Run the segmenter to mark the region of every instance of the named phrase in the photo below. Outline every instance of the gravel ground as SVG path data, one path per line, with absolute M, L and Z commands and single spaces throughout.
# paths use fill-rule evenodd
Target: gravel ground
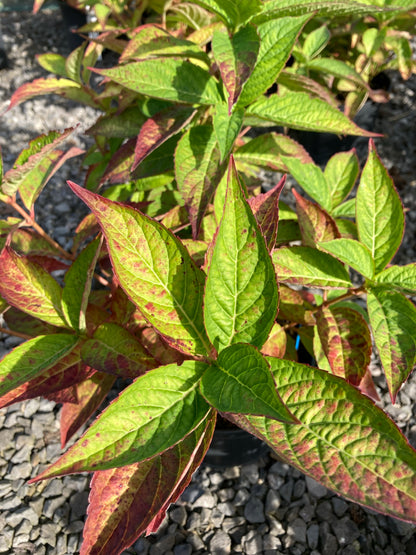
M 160 555 L 189 555 L 193 553 L 219 555 L 231 553 L 275 555 L 279 553 L 325 555 L 343 554 L 412 555 L 416 553 L 415 527 L 397 520 L 382 516 L 345 501 L 269 454 L 255 464 L 230 468 L 220 471 L 204 467 L 199 470 L 179 501 L 170 508 L 168 517 L 157 534 L 139 540 L 125 553 Z M 59 456 L 59 406 L 50 401 L 35 399 L 0 410 L 0 554 L 65 555 L 79 551 L 88 494 L 88 477 L 83 475 L 69 476 L 30 486 L 25 482 Z M 416 158 L 416 114 L 415 105 L 416 77 L 405 83 L 392 75 L 392 100 L 378 110 L 374 128 L 386 136 L 376 141 L 382 159 L 393 176 L 407 211 L 407 222 L 404 246 L 397 255 L 396 262 L 402 264 L 415 260 L 416 206 L 416 183 L 414 170 Z M 2 39 L 8 53 L 10 67 L 0 71 L 0 112 L 5 108 L 12 92 L 21 84 L 45 74 L 35 63 L 35 54 L 52 50 L 67 55 L 66 32 L 58 11 L 45 11 L 35 17 L 26 12 L 1 14 Z M 47 130 L 63 128 L 81 122 L 81 130 L 95 120 L 94 111 L 57 98 L 48 97 L 30 101 L 6 113 L 0 120 L 0 141 L 6 170 L 10 167 L 17 155 L 30 139 Z M 37 215 L 45 227 L 65 248 L 84 208 L 68 190 L 64 181 L 69 178 L 81 182 L 79 162 L 71 160 L 51 182 L 38 201 Z M 411 404 L 416 397 L 416 376 L 411 377 L 400 393 L 395 407 L 391 404 L 378 363 L 374 357 L 372 370 L 384 407 L 416 446 L 416 411 Z M 20 342 L 15 337 L 0 339 L 0 357 Z M 365 159 L 365 147 L 361 139 L 356 144 L 360 156 Z M 79 133 L 73 140 L 76 146 L 85 146 Z M 276 176 L 266 174 L 265 178 L 276 180 Z

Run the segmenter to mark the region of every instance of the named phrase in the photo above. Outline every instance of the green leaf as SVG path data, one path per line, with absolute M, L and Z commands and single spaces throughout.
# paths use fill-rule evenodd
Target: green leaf
M 109 78 L 130 90 L 153 97 L 188 104 L 214 105 L 222 101 L 216 80 L 204 69 L 188 61 L 172 58 L 156 58 L 158 59 L 144 60 L 130 63 L 113 68 L 100 70 L 94 69 L 94 71 Z
M 242 28 L 234 35 L 230 37 L 226 32 L 217 30 L 213 33 L 212 44 L 213 54 L 221 74 L 222 80 L 229 96 L 228 101 L 228 112 L 231 113 L 232 107 L 237 101 L 244 85 L 252 72 L 256 62 L 260 44 L 260 40 L 255 28 L 249 25 Z
M 308 69 L 321 72 L 325 75 L 331 75 L 339 79 L 346 79 L 358 85 L 363 88 L 368 89 L 368 85 L 357 71 L 346 63 L 341 60 L 333 58 L 316 58 L 306 63 Z
M 83 332 L 86 330 L 86 313 L 91 286 L 95 268 L 101 249 L 102 240 L 96 239 L 87 246 L 79 255 L 73 263 L 65 275 L 65 284 L 62 293 L 62 310 L 69 325 L 76 331 Z
M 34 481 L 75 472 L 110 469 L 136 463 L 161 454 L 191 433 L 205 420 L 211 409 L 198 391 L 199 380 L 207 367 L 205 363 L 189 360 L 180 365 L 172 364 L 157 368 L 138 378 L 127 388 L 118 397 L 96 420 L 78 442 L 74 445 L 52 465 L 34 479 Z
M 112 261 L 113 268 L 122 288 L 148 321 L 163 335 L 170 345 L 186 353 L 193 354 L 207 354 L 211 348 L 204 330 L 202 312 L 202 302 L 204 282 L 204 273 L 196 267 L 182 243 L 168 230 L 158 223 L 132 208 L 115 203 L 88 191 L 72 183 L 69 183 L 74 192 L 89 206 L 96 216 L 104 232 Z
M 295 129 L 370 137 L 377 135 L 360 128 L 339 110 L 319 98 L 314 98 L 303 92 L 287 92 L 283 95 L 274 94 L 268 97 L 261 98 L 252 104 L 247 109 L 247 115 L 257 117 L 272 122 L 278 125 L 285 126 Z M 244 92 L 247 88 L 248 82 L 244 90 Z M 255 70 L 252 75 L 254 76 Z
M 172 35 L 164 29 L 158 26 L 150 24 L 145 24 L 135 30 L 134 36 L 127 44 L 122 53 L 119 62 L 122 63 L 132 59 L 140 59 L 172 56 L 198 59 L 209 64 L 209 59 L 205 52 L 197 45 L 193 42 L 176 37 Z
M 139 341 L 128 331 L 118 324 L 108 322 L 99 326 L 94 333 L 92 338 L 88 340 L 83 344 L 81 352 L 82 360 L 89 366 L 99 371 L 108 373 L 128 379 L 134 379 L 156 365 L 155 361 L 143 347 Z
M 342 264 L 330 255 L 312 248 L 303 246 L 296 246 L 292 247 L 283 247 L 274 251 L 272 257 L 277 277 L 279 282 L 303 285 L 311 287 L 328 288 L 348 288 L 352 286 L 348 273 Z
M 69 127 L 62 133 L 56 131 L 52 131 L 45 135 L 42 135 L 31 141 L 28 148 L 22 151 L 15 163 L 13 168 L 6 173 L 1 184 L 1 190 L 7 195 L 12 196 L 22 188 L 23 200 L 26 206 L 30 209 L 33 203 L 50 177 L 53 166 L 63 154 L 61 150 L 55 150 L 57 146 L 64 142 L 74 129 Z
M 356 212 L 356 198 L 351 198 L 335 207 L 331 212 L 331 216 L 338 218 L 355 218 Z
M 266 340 L 275 318 L 277 310 L 278 293 L 274 269 L 263 237 L 241 187 L 232 156 L 229 167 L 227 191 L 223 216 L 214 241 L 214 245 L 206 283 L 204 305 L 204 321 L 209 338 L 218 351 L 234 343 L 243 342 L 250 343 L 260 348 Z
M 291 412 L 298 418 L 301 424 L 294 426 L 261 417 L 232 417 L 238 424 L 266 441 L 284 461 L 310 476 L 336 493 L 355 502 L 389 515 L 409 521 L 416 522 L 416 490 L 414 480 L 416 469 L 416 453 L 394 423 L 366 396 L 340 378 L 309 366 L 274 358 L 269 360 L 279 393 Z
M 368 247 L 374 259 L 376 272 L 382 271 L 395 254 L 402 240 L 404 229 L 404 216 L 401 202 L 392 180 L 385 169 L 376 152 L 373 142 L 371 140 L 368 158 L 362 173 L 356 197 L 357 207 L 356 219 L 360 241 Z
M 122 139 L 136 137 L 139 133 L 143 124 L 147 119 L 142 112 L 137 106 L 130 106 L 120 113 L 105 114 L 99 117 L 95 123 L 86 132 L 87 135 L 102 135 L 109 138 L 116 137 Z
M 287 171 L 287 167 L 283 162 L 281 156 L 291 156 L 299 159 L 305 164 L 314 162 L 302 146 L 294 140 L 287 136 L 275 133 L 266 133 L 249 140 L 247 143 L 237 148 L 234 154 L 237 165 L 248 163 L 263 167 L 278 170 Z
M 62 292 L 61 288 L 52 276 L 38 264 L 30 261 L 27 257 L 19 257 L 14 251 L 6 247 L 0 257 L 0 294 L 9 304 L 39 319 L 56 326 L 63 327 L 68 327 L 61 309 L 61 300 Z
M 78 340 L 77 336 L 66 334 L 52 334 L 54 335 L 41 336 L 28 340 L 14 349 L 0 361 L 0 396 L 2 396 L 28 381 L 38 376 L 54 365 L 74 348 Z
M 371 357 L 372 346 L 370 332 L 365 320 L 357 311 L 346 307 L 336 305 L 332 307 L 321 307 L 316 314 L 317 327 L 322 346 L 331 368 L 332 372 L 336 375 L 344 378 L 353 385 L 358 386 L 363 378 L 368 368 Z
M 261 3 L 260 0 L 194 0 L 195 3 L 218 15 L 231 30 L 247 22 L 251 17 L 259 12 L 261 7 Z
M 378 285 L 383 285 L 395 288 L 406 294 L 414 295 L 416 292 L 416 263 L 412 263 L 404 266 L 392 266 L 382 271 L 376 276 L 375 281 Z
M 234 143 L 240 131 L 243 121 L 244 113 L 244 109 L 235 109 L 230 115 L 228 112 L 228 108 L 225 103 L 217 104 L 215 113 L 213 117 L 213 124 L 216 136 L 219 146 L 221 154 L 221 161 L 224 161 L 234 145 Z
M 40 66 L 51 73 L 64 77 L 67 77 L 66 69 L 65 64 L 65 57 L 59 54 L 50 52 L 48 53 L 40 54 L 36 55 L 36 59 Z
M 209 203 L 212 199 L 216 186 L 219 182 L 224 172 L 224 167 L 220 163 L 220 153 L 214 131 L 211 125 L 199 125 L 191 128 L 180 138 L 175 154 L 175 172 L 178 188 L 189 214 L 194 240 L 198 235 L 201 223 Z
M 318 55 L 325 47 L 329 41 L 331 36 L 329 30 L 324 24 L 323 26 L 319 27 L 313 31 L 307 34 L 302 49 L 302 54 L 310 61 Z
M 385 374 L 391 397 L 394 403 L 398 391 L 414 367 L 416 360 L 416 345 L 415 340 L 416 318 L 416 309 L 413 303 L 399 292 L 381 287 L 371 289 L 367 294 L 367 306 L 375 342 Z
M 359 173 L 359 164 L 355 149 L 345 152 L 339 152 L 330 158 L 324 170 L 324 176 L 329 189 L 331 200 L 331 213 L 334 208 L 339 206 L 342 201 L 346 198 L 354 186 Z M 352 215 L 355 217 L 355 210 Z
M 346 238 L 340 238 L 332 240 L 318 243 L 319 248 L 322 249 L 332 255 L 343 263 L 347 264 L 364 276 L 369 279 L 373 279 L 375 274 L 374 261 L 368 248 L 358 241 Z
M 284 67 L 290 55 L 297 38 L 303 27 L 310 17 L 310 15 L 297 17 L 285 17 L 258 25 L 257 32 L 260 37 L 260 46 L 255 67 L 245 84 L 239 100 L 239 105 L 246 106 L 255 100 L 269 89 L 273 84 Z
M 221 412 L 225 412 L 267 416 L 285 422 L 297 423 L 281 400 L 275 386 L 268 363 L 255 347 L 245 344 L 234 344 L 220 352 L 215 366 L 210 366 L 205 372 L 200 383 L 201 393 L 212 406 Z
M 81 73 L 84 54 L 87 43 L 88 42 L 84 42 L 78 47 L 70 53 L 66 59 L 65 64 L 66 72 L 68 78 L 82 85 Z
M 295 157 L 282 156 L 281 159 L 300 186 L 304 189 L 306 193 L 322 206 L 324 209 L 329 211 L 331 206 L 331 197 L 330 188 L 320 167 L 314 164 L 313 162 L 307 163 Z
M 323 0 L 318 0 L 314 1 L 308 0 L 285 0 L 283 3 L 282 0 L 271 0 L 264 3 L 263 12 L 253 18 L 253 23 L 259 23 L 282 17 L 289 15 L 314 14 L 318 14 L 321 16 L 344 16 L 351 15 L 362 16 L 368 14 L 372 15 L 373 13 L 382 12 L 384 9 L 376 5 L 363 5 L 371 2 L 363 2 L 357 3 L 350 0 L 345 1 Z

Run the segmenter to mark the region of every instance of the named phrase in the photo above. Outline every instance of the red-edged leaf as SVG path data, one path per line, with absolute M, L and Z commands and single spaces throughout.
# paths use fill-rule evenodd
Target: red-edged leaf
M 62 408 L 60 419 L 61 449 L 65 446 L 67 442 L 80 427 L 91 417 L 101 404 L 111 389 L 116 378 L 112 376 L 95 371 L 94 375 L 76 384 L 75 389 L 78 401 L 77 404 L 69 403 L 65 403 Z
M 66 334 L 57 334 L 48 336 L 41 336 L 28 340 L 14 349 L 3 358 L 0 362 L 0 396 L 4 395 L 23 384 L 37 377 L 45 372 L 68 354 L 76 345 L 78 338 L 72 335 Z
M 4 313 L 3 317 L 9 329 L 27 335 L 27 336 L 34 337 L 41 335 L 50 335 L 55 333 L 59 333 L 62 329 L 42 321 L 27 314 L 13 307 L 9 307 L 9 309 Z
M 0 399 L 0 407 L 4 407 L 12 404 L 16 402 L 56 393 L 74 385 L 86 379 L 96 371 L 87 367 L 82 363 L 80 354 L 81 348 L 80 343 L 74 347 L 72 351 L 65 355 L 56 363 L 42 372 L 42 373 L 16 387 Z
M 106 199 L 70 183 L 72 189 L 95 213 L 103 229 L 109 250 L 114 271 L 123 289 L 149 322 L 176 348 L 188 354 L 205 354 L 211 350 L 203 325 L 202 304 L 205 275 L 195 265 L 180 241 L 168 230 L 155 221 L 133 209 Z
M 169 346 L 169 344 L 152 328 L 146 327 L 148 328 L 143 329 L 141 335 L 141 341 L 144 347 L 159 364 L 164 365 L 174 362 L 181 364 L 185 358 L 183 354 Z
M 292 192 L 296 199 L 296 208 L 300 230 L 302 235 L 302 241 L 305 246 L 315 247 L 317 242 L 335 239 L 340 237 L 340 235 L 335 222 L 327 212 L 317 204 L 310 201 L 304 198 L 292 188 Z
M 274 357 L 279 358 L 283 358 L 286 352 L 287 337 L 284 328 L 278 324 L 276 322 L 273 326 L 271 331 L 267 340 L 262 347 L 261 352 L 265 355 Z
M 74 238 L 73 243 L 72 252 L 76 252 L 80 245 L 88 238 L 98 233 L 100 229 L 98 222 L 94 214 L 90 213 L 82 219 L 75 230 L 77 234 Z
M 359 385 L 367 370 L 370 362 L 372 346 L 370 331 L 363 317 L 353 309 L 342 306 L 336 306 L 323 307 L 316 313 L 317 326 L 321 343 L 330 365 L 333 373 L 338 376 L 343 377 L 353 385 Z
M 314 306 L 310 303 L 314 300 L 306 298 L 308 294 L 303 291 L 296 291 L 280 283 L 279 288 L 279 292 L 280 296 L 278 317 L 281 319 L 287 320 L 301 324 L 308 325 L 314 325 L 315 321 L 315 318 L 311 310 Z
M 81 352 L 83 361 L 88 365 L 99 371 L 121 377 L 134 379 L 148 370 L 156 366 L 155 360 L 146 351 L 135 337 L 122 327 L 114 323 L 103 323 L 95 332 L 93 337 L 85 342 Z
M 284 175 L 277 185 L 269 191 L 250 198 L 248 202 L 255 216 L 259 226 L 265 239 L 268 250 L 270 253 L 272 251 L 275 245 L 277 235 L 279 212 L 279 198 L 287 177 Z
M 137 539 L 143 532 L 150 533 L 155 532 L 163 519 L 168 506 L 176 500 L 190 481 L 193 473 L 202 461 L 211 440 L 215 423 L 215 414 L 211 413 L 197 429 L 178 444 L 162 454 L 147 461 L 110 470 L 95 473 L 92 480 L 87 519 L 84 530 L 84 541 L 79 555 L 119 555 Z
M 53 325 L 67 327 L 61 308 L 61 289 L 57 282 L 39 265 L 30 261 L 24 257 L 19 257 L 11 248 L 5 248 L 0 256 L 0 294 L 9 304 L 27 313 Z
M 137 138 L 133 163 L 131 168 L 132 172 L 141 162 L 147 156 L 169 138 L 185 127 L 191 120 L 195 113 L 192 108 L 179 106 L 171 109 L 164 110 L 146 121 L 141 128 Z
M 243 86 L 249 77 L 255 66 L 260 45 L 260 40 L 255 28 L 251 24 L 239 29 L 231 38 L 226 31 L 215 31 L 212 40 L 212 46 L 214 57 L 218 65 L 222 79 L 229 96 L 228 101 L 228 105 L 229 113 L 231 113 L 232 107 L 237 101 L 240 95 Z
M 82 86 L 68 79 L 46 78 L 38 78 L 29 83 L 25 83 L 15 91 L 11 98 L 8 110 L 17 105 L 31 98 L 47 94 L 55 93 L 66 98 L 97 108 L 97 106 L 90 94 L 88 94 Z
M 319 369 L 280 359 L 269 359 L 279 393 L 289 409 L 299 420 L 301 424 L 294 426 L 259 417 L 235 416 L 233 420 L 267 442 L 284 461 L 310 476 L 336 493 L 348 499 L 380 512 L 412 523 L 416 523 L 416 452 L 391 419 L 368 398 L 343 379 Z
M 62 404 L 66 403 L 71 404 L 75 404 L 78 402 L 78 398 L 76 392 L 75 386 L 73 385 L 55 392 L 49 393 L 43 393 L 43 397 L 58 404 Z
M 20 254 L 36 256 L 62 256 L 59 250 L 53 246 L 40 235 L 34 231 L 27 229 L 19 228 L 13 231 L 11 241 L 11 245 L 14 250 Z
M 135 153 L 136 138 L 131 138 L 124 143 L 117 151 L 111 159 L 105 171 L 105 173 L 101 180 L 101 183 L 108 182 L 111 184 L 117 184 L 127 182 L 131 176 L 131 170 L 134 159 Z

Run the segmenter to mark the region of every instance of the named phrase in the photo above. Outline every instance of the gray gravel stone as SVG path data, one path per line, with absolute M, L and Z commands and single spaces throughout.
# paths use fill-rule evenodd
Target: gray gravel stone
M 3 528 L 1 533 L 0 536 L 0 553 L 9 553 L 11 548 L 13 544 L 14 531 L 12 529 L 8 528 Z
M 244 515 L 248 522 L 253 523 L 260 523 L 265 522 L 265 519 L 263 503 L 256 497 L 251 497 L 248 501 L 244 508 Z
M 228 534 L 227 535 L 224 531 L 218 530 L 212 537 L 209 543 L 210 553 L 213 555 L 227 555 L 231 553 L 231 540 Z
M 171 535 L 166 535 L 159 540 L 153 545 L 151 547 L 149 551 L 150 555 L 166 555 L 167 552 L 173 548 L 175 541 L 175 536 Z
M 315 498 L 319 499 L 323 497 L 327 494 L 328 491 L 326 487 L 320 484 L 312 478 L 308 476 L 306 476 L 305 481 L 306 479 L 306 484 L 309 494 L 313 495 Z
M 267 494 L 265 504 L 265 510 L 266 514 L 271 514 L 275 513 L 278 508 L 279 508 L 281 504 L 281 500 L 279 494 L 275 491 L 271 489 L 270 489 Z
M 174 555 L 191 555 L 192 553 L 192 548 L 190 544 L 180 544 L 175 546 L 173 550 Z
M 360 531 L 357 525 L 348 517 L 345 517 L 340 520 L 332 522 L 332 528 L 334 532 L 338 542 L 340 546 L 346 545 L 351 543 L 355 540 L 360 536 Z
M 196 508 L 202 507 L 205 508 L 213 508 L 216 504 L 216 499 L 214 495 L 209 492 L 207 492 L 202 495 L 193 503 L 193 507 Z

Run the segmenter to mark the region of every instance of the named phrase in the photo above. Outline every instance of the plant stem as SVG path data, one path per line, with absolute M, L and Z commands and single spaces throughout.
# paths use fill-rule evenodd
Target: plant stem
M 17 337 L 28 340 L 29 339 L 33 338 L 32 337 L 26 334 L 11 330 L 4 328 L 0 326 L 0 334 L 4 334 Z

